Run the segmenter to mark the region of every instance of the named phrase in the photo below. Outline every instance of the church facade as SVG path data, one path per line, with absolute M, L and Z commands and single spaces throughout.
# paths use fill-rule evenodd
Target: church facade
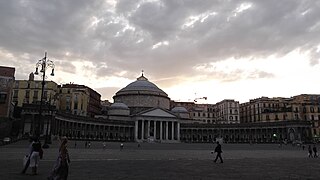
M 113 97 L 114 102 L 108 109 L 107 115 L 103 115 L 92 118 L 56 113 L 54 122 L 52 125 L 52 135 L 65 135 L 72 139 L 92 139 L 114 141 L 125 141 L 148 142 L 156 142 L 175 143 L 180 142 L 180 128 L 181 118 L 175 110 L 176 109 L 170 110 L 170 99 L 167 94 L 150 81 L 142 74 L 137 80 L 131 83 L 117 92 Z

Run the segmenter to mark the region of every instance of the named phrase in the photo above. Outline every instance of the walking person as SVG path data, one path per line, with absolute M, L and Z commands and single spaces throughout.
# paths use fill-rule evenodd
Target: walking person
M 220 141 L 217 141 L 217 145 L 214 152 L 217 153 L 216 157 L 214 161 L 215 163 L 219 157 L 220 159 L 220 163 L 223 163 L 223 160 L 221 155 L 222 151 L 222 148 L 219 142 Z
M 56 162 L 52 171 L 50 175 L 47 179 L 50 180 L 67 180 L 68 176 L 68 175 L 70 160 L 69 154 L 67 148 L 67 143 L 68 141 L 66 137 L 62 137 L 64 138 L 61 138 L 61 142 L 59 150 L 59 154 Z
M 88 144 L 88 148 L 92 147 L 91 146 L 91 142 L 89 140 Z
M 29 168 L 30 162 L 30 158 L 33 150 L 32 146 L 34 142 L 34 138 L 30 138 L 30 144 L 28 148 L 28 151 L 24 158 L 24 167 L 21 173 L 21 174 L 25 174 L 28 168 Z
M 102 144 L 103 146 L 103 150 L 107 149 L 106 148 L 106 142 L 105 140 Z
M 39 164 L 40 159 L 42 159 L 43 155 L 43 151 L 41 145 L 41 143 L 37 137 L 33 144 L 32 145 L 32 151 L 30 159 L 30 165 L 29 165 L 32 169 L 32 175 L 37 175 L 37 171 Z
M 312 158 L 312 149 L 310 144 L 308 147 L 308 157 L 311 158 Z
M 313 148 L 314 158 L 317 158 L 318 156 L 317 152 L 317 148 L 314 144 Z

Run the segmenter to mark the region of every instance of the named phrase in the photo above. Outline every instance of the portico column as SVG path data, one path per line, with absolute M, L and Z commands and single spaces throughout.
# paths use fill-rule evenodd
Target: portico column
M 177 140 L 180 141 L 180 124 L 181 123 L 177 122 Z
M 171 124 L 172 128 L 171 126 L 171 140 L 174 140 L 174 122 L 172 120 Z
M 166 121 L 166 135 L 165 140 L 168 140 L 168 121 Z
M 150 121 L 148 119 L 147 124 L 148 122 L 147 133 L 147 138 L 151 137 L 150 136 Z
M 138 121 L 139 120 L 135 121 L 135 134 L 134 134 L 136 142 L 138 139 Z
M 157 139 L 156 132 L 156 122 L 158 121 L 154 121 L 154 139 L 156 140 Z
M 141 125 L 141 131 L 142 135 L 141 138 L 143 141 L 144 137 L 144 120 L 140 121 L 142 122 Z
M 162 128 L 162 123 L 164 122 L 160 121 L 160 140 L 162 140 L 162 133 L 163 135 Z

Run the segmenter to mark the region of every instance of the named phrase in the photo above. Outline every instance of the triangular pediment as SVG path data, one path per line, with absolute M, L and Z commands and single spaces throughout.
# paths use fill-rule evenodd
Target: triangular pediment
M 175 118 L 176 116 L 162 109 L 156 108 L 158 109 L 154 109 L 140 114 L 140 116 L 147 116 L 162 117 L 168 117 Z

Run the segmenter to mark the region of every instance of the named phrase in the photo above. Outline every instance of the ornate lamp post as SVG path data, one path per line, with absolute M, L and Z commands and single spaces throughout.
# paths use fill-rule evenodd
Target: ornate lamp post
M 277 134 L 275 133 L 274 132 L 273 137 L 275 142 L 277 142 Z
M 44 90 L 46 74 L 46 70 L 49 68 L 51 68 L 52 69 L 51 76 L 54 76 L 54 68 L 55 66 L 52 60 L 47 59 L 47 52 L 45 52 L 45 57 L 39 60 L 37 64 L 36 65 L 36 70 L 34 74 L 37 75 L 39 75 L 38 69 L 41 68 L 40 71 L 41 74 L 42 72 L 41 96 L 39 112 L 39 116 L 38 121 L 36 124 L 36 131 L 35 135 L 40 138 L 41 128 L 42 115 L 43 107 Z M 47 133 L 45 140 L 44 148 L 48 148 L 48 135 Z

